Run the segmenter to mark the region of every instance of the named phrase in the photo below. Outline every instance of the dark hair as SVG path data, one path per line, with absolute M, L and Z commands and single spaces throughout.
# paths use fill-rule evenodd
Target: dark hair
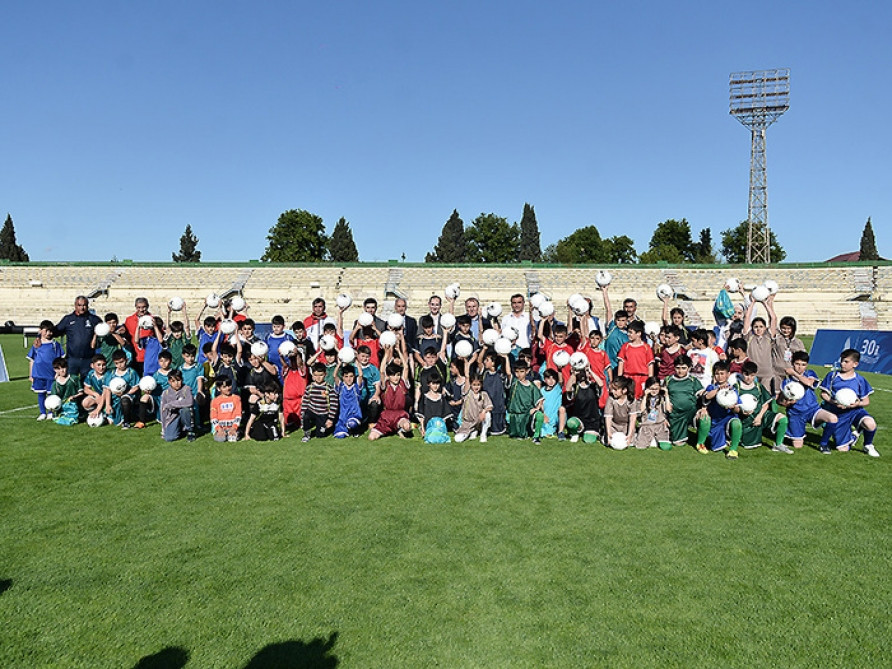
M 371 355 L 371 349 L 369 346 L 365 345 L 360 345 L 356 350 L 357 354 L 362 353 Z
M 202 352 L 206 355 L 212 351 L 213 347 L 213 343 L 211 342 L 205 342 L 202 346 Z M 184 347 L 184 352 L 185 350 L 185 345 Z
M 437 355 L 437 349 L 432 346 L 428 346 L 424 348 L 422 355 L 424 356 L 433 355 Z
M 655 385 L 661 386 L 661 383 L 658 377 L 653 376 L 647 378 L 644 384 L 645 389 L 649 388 Z
M 217 323 L 217 319 L 213 316 L 207 316 L 203 321 L 203 325 L 206 327 L 216 327 Z
M 356 368 L 352 365 L 344 365 L 340 368 L 339 373 L 342 378 L 346 374 L 351 374 L 355 376 L 357 372 Z
M 168 380 L 176 380 L 183 381 L 182 372 L 178 369 L 172 369 L 168 374 Z
M 643 335 L 645 331 L 644 325 L 639 321 L 635 320 L 628 324 L 627 329 L 631 332 L 635 332 L 639 334 L 639 335 Z
M 299 320 L 294 322 L 293 322 L 291 326 L 291 330 L 297 332 L 298 330 L 303 331 L 307 330 L 303 322 Z
M 488 359 L 493 361 L 495 367 L 498 367 L 500 363 L 500 357 L 495 351 L 491 350 L 487 350 L 483 357 L 484 361 Z
M 261 392 L 266 393 L 281 393 L 282 389 L 280 385 L 275 381 L 269 381 L 260 388 Z
M 329 322 L 323 324 L 323 332 L 336 332 L 337 328 L 335 324 L 333 323 L 327 323 Z
M 561 323 L 555 323 L 552 328 L 552 334 L 568 334 L 568 329 L 566 325 Z
M 860 362 L 860 353 L 855 349 L 850 348 L 842 351 L 840 355 L 840 360 L 848 358 L 856 362 Z
M 401 374 L 403 370 L 401 366 L 391 361 L 385 368 L 385 376 L 391 376 Z
M 325 307 L 326 303 L 324 299 L 320 297 L 316 297 L 312 302 L 312 306 L 317 306 L 315 305 L 321 304 Z
M 797 328 L 797 323 L 794 317 L 788 316 L 783 316 L 779 322 L 779 326 L 786 326 L 791 328 L 791 336 L 795 336 Z
M 229 343 L 225 343 L 219 346 L 219 354 L 224 355 L 235 356 L 237 352 L 237 349 Z
M 791 358 L 791 362 L 802 361 L 808 363 L 810 359 L 808 352 L 804 351 L 797 351 L 792 354 Z
M 256 324 L 254 320 L 250 318 L 246 318 L 239 323 L 239 327 L 240 329 L 244 327 L 249 326 L 252 328 L 256 328 Z
M 164 329 L 164 321 L 162 317 L 160 316 L 154 316 L 153 319 L 154 325 L 159 329 L 163 331 Z
M 712 371 L 714 375 L 718 371 L 723 371 L 730 372 L 730 366 L 728 362 L 724 361 L 717 361 L 713 366 Z
M 363 302 L 363 306 L 373 305 L 377 307 L 378 304 L 377 300 L 373 297 L 367 297 Z
M 113 362 L 121 360 L 127 360 L 127 354 L 122 349 L 117 349 L 112 353 L 111 358 Z
M 552 369 L 548 368 L 542 374 L 543 379 L 552 379 L 556 381 L 559 379 L 559 375 L 557 371 Z
M 620 310 L 615 312 L 614 317 L 614 321 L 621 319 L 619 318 L 628 319 L 628 315 L 624 310 Z
M 318 373 L 327 373 L 327 368 L 325 364 L 320 362 L 315 362 L 311 368 L 311 373 L 315 374 Z
M 57 368 L 62 369 L 68 369 L 68 361 L 63 357 L 58 357 L 53 360 L 52 366 L 55 370 Z
M 233 384 L 232 379 L 228 376 L 224 375 L 222 376 L 218 376 L 215 381 L 216 388 L 220 388 L 224 386 L 232 386 Z
M 767 324 L 764 318 L 760 316 L 756 317 L 751 320 L 751 325 L 753 325 L 758 322 L 761 322 L 763 326 L 767 326 Z
M 166 349 L 162 349 L 158 354 L 158 360 L 166 359 L 167 360 L 172 361 L 173 357 L 170 351 Z
M 737 349 L 743 351 L 744 353 L 747 352 L 748 346 L 747 341 L 743 339 L 738 337 L 730 341 L 728 345 L 729 350 L 732 349 Z
M 692 367 L 692 360 L 687 354 L 683 354 L 676 357 L 674 361 L 674 367 L 683 366 Z
M 428 379 L 428 384 L 435 384 L 433 383 L 442 384 L 443 380 L 439 373 L 433 373 Z
M 95 354 L 91 359 L 91 363 L 95 363 L 100 361 L 108 363 L 104 355 L 100 354 Z
M 456 317 L 456 325 L 465 325 L 469 326 L 472 324 L 472 320 L 470 316 L 466 314 L 463 314 Z
M 530 368 L 529 364 L 524 360 L 517 360 L 513 365 L 513 371 L 522 370 L 529 370 Z
M 704 329 L 698 328 L 691 333 L 690 337 L 692 341 L 701 341 L 705 343 L 708 342 L 709 337 L 709 333 Z
M 670 310 L 670 316 L 674 316 L 677 314 L 681 315 L 682 318 L 684 318 L 685 314 L 684 310 L 679 307 L 675 307 Z
M 180 321 L 174 321 L 170 323 L 170 332 L 184 332 L 184 324 Z
M 279 325 L 284 326 L 285 324 L 285 320 L 283 316 L 279 315 L 275 315 L 271 320 L 271 324 L 274 325 Z
M 432 328 L 434 325 L 434 321 L 433 317 L 429 314 L 425 314 L 419 318 L 419 326 L 422 328 Z
M 682 329 L 678 326 L 672 324 L 665 326 L 665 333 L 670 334 L 674 336 L 679 339 L 681 339 L 683 334 Z
M 55 327 L 52 321 L 48 320 L 41 320 L 39 327 L 41 329 L 47 330 L 54 335 L 55 331 Z
M 757 374 L 758 370 L 758 364 L 751 360 L 746 360 L 741 366 L 741 373 L 745 375 L 752 375 Z
M 118 315 L 117 314 L 113 312 L 108 312 L 110 313 L 106 313 L 104 317 L 104 321 L 107 322 L 111 320 L 118 321 L 119 321 Z
M 195 345 L 191 343 L 184 344 L 182 350 L 182 354 L 197 355 L 197 349 Z
M 625 376 L 618 376 L 613 379 L 611 385 L 624 389 L 627 395 L 634 398 L 634 393 L 635 385 L 633 381 L 629 378 Z

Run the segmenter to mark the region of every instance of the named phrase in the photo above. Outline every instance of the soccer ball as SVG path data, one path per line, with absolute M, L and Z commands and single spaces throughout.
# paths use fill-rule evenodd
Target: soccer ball
M 105 420 L 104 416 L 101 414 L 95 415 L 97 416 L 88 415 L 86 421 L 87 425 L 92 428 L 100 427 L 104 424 Z
M 145 393 L 150 393 L 154 391 L 157 387 L 157 383 L 153 376 L 143 376 L 140 380 L 138 385 L 141 391 Z
M 338 353 L 338 358 L 341 363 L 346 364 L 351 364 L 355 361 L 356 355 L 354 349 L 347 347 L 341 349 Z
M 602 270 L 597 272 L 595 279 L 597 284 L 602 288 L 608 286 L 612 281 L 612 275 L 607 270 Z
M 172 311 L 178 311 L 182 310 L 185 304 L 184 300 L 180 297 L 174 297 L 169 300 L 168 305 Z
M 491 328 L 483 331 L 481 338 L 484 344 L 490 346 L 494 345 L 496 341 L 500 338 L 500 333 L 496 330 Z
M 620 432 L 614 432 L 611 436 L 609 441 L 610 443 L 610 447 L 616 450 L 625 450 L 628 446 L 627 438 L 625 434 Z
M 502 329 L 502 336 L 512 342 L 516 341 L 519 337 L 519 331 L 512 326 L 507 326 Z
M 103 337 L 107 336 L 110 332 L 110 327 L 107 323 L 101 322 L 96 325 L 94 329 L 95 335 L 99 337 Z
M 773 295 L 777 293 L 779 289 L 778 283 L 773 280 L 769 279 L 765 280 L 763 284 L 765 288 L 767 288 L 770 294 Z
M 588 359 L 585 353 L 578 351 L 573 353 L 570 357 L 569 362 L 570 366 L 575 370 L 580 371 L 585 369 L 588 365 Z
M 731 409 L 738 404 L 738 397 L 736 392 L 729 388 L 722 388 L 716 395 L 716 400 L 720 406 L 727 409 Z
M 122 395 L 127 389 L 127 383 L 122 377 L 116 376 L 109 381 L 108 386 L 111 392 L 116 395 Z
M 263 358 L 267 355 L 269 350 L 268 346 L 265 342 L 259 341 L 251 344 L 251 354 L 258 357 Z
M 654 321 L 650 321 L 645 323 L 644 329 L 646 335 L 652 338 L 658 337 L 661 328 L 659 323 Z
M 491 318 L 498 318 L 503 312 L 503 308 L 501 304 L 497 302 L 492 302 L 486 307 L 486 311 L 487 315 Z
M 207 307 L 214 309 L 218 307 L 220 303 L 220 298 L 214 293 L 210 293 L 206 298 L 205 302 Z
M 235 333 L 237 329 L 237 325 L 235 321 L 231 319 L 224 319 L 220 324 L 219 328 L 222 333 L 228 335 Z
M 286 339 L 278 348 L 278 352 L 280 357 L 289 357 L 297 348 L 296 344 L 292 341 Z
M 347 293 L 340 293 L 336 298 L 336 305 L 341 309 L 345 309 L 351 306 L 352 302 L 352 298 Z
M 444 313 L 440 315 L 440 319 L 439 323 L 441 327 L 445 330 L 449 330 L 453 328 L 456 324 L 456 320 L 454 315 L 450 313 Z
M 336 349 L 337 345 L 337 341 L 335 337 L 331 335 L 324 335 L 320 337 L 319 342 L 320 348 L 326 351 L 330 351 Z
M 387 326 L 395 330 L 402 328 L 405 320 L 403 315 L 393 312 L 388 316 L 387 321 Z
M 729 292 L 736 293 L 740 290 L 740 281 L 736 278 L 729 278 L 725 283 L 725 287 Z
M 552 357 L 553 364 L 559 368 L 565 367 L 570 361 L 570 355 L 567 351 L 563 350 L 557 350 Z
M 452 299 L 456 299 L 460 294 L 460 285 L 457 281 L 445 287 L 444 292 L 447 298 Z
M 530 297 L 530 302 L 531 306 L 535 309 L 539 309 L 542 304 L 548 300 L 547 296 L 541 292 L 537 292 Z
M 244 310 L 246 306 L 245 300 L 240 296 L 236 296 L 231 299 L 230 305 L 234 311 L 240 312 Z
M 465 340 L 461 340 L 455 344 L 454 351 L 456 356 L 464 359 L 468 358 L 472 355 L 473 351 L 473 346 L 470 341 Z
M 539 313 L 541 316 L 546 318 L 554 314 L 555 310 L 553 302 L 548 301 L 543 301 L 538 308 Z
M 800 383 L 796 381 L 792 381 L 783 386 L 782 393 L 785 398 L 793 402 L 797 402 L 805 396 L 805 387 Z
M 139 328 L 147 330 L 154 330 L 154 318 L 150 315 L 145 315 L 140 317 L 138 321 Z
M 510 353 L 513 347 L 513 344 L 511 340 L 504 337 L 498 337 L 494 343 L 494 348 L 496 352 L 501 355 L 506 355 Z
M 362 312 L 357 319 L 358 324 L 363 327 L 367 327 L 372 325 L 374 321 L 374 315 L 369 312 Z
M 838 405 L 848 408 L 855 404 L 859 399 L 857 394 L 852 388 L 841 388 L 835 393 L 834 398 Z
M 763 285 L 757 286 L 751 291 L 751 298 L 755 301 L 759 302 L 763 302 L 771 295 L 769 288 Z
M 589 309 L 589 303 L 583 296 L 579 296 L 571 302 L 569 302 L 569 306 L 577 316 L 582 316 L 588 313 Z
M 45 408 L 50 411 L 55 411 L 60 408 L 62 404 L 62 400 L 60 396 L 54 394 L 48 395 L 45 399 Z
M 666 299 L 670 299 L 675 295 L 673 288 L 668 284 L 664 283 L 657 286 L 656 293 L 657 297 L 661 300 Z
M 396 334 L 392 331 L 388 330 L 380 334 L 379 341 L 380 345 L 386 347 L 395 345 L 397 340 Z
M 567 299 L 567 303 L 572 309 L 576 303 L 581 300 L 584 302 L 585 298 L 579 293 L 575 293 L 570 295 Z
M 758 405 L 758 400 L 753 394 L 743 394 L 740 398 L 739 404 L 741 408 L 741 412 L 747 415 L 752 414 L 756 409 Z

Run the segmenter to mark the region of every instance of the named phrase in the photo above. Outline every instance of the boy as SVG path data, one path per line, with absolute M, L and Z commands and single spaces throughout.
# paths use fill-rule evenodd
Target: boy
M 506 402 L 506 388 L 508 384 L 508 378 L 505 372 L 499 369 L 499 359 L 496 353 L 483 347 L 482 368 L 478 373 L 481 377 L 484 390 L 489 397 L 492 404 L 490 412 L 490 426 L 488 432 L 493 436 L 503 435 L 507 431 L 506 414 L 507 409 Z M 506 360 L 506 369 L 510 369 L 510 362 Z
M 662 382 L 674 374 L 675 370 L 675 362 L 678 357 L 685 354 L 685 348 L 681 345 L 680 340 L 681 330 L 677 327 L 673 325 L 667 325 L 661 330 L 663 338 L 663 344 L 660 348 L 659 354 L 655 362 L 657 370 L 657 377 Z
M 432 375 L 428 380 L 428 390 L 418 399 L 415 416 L 419 424 L 422 438 L 426 433 L 426 425 L 432 418 L 441 418 L 447 427 L 452 423 L 452 413 L 449 400 L 452 398 L 443 390 L 443 379 L 438 375 Z
M 283 316 L 279 315 L 275 315 L 271 321 L 271 333 L 267 336 L 266 341 L 268 348 L 268 352 L 267 357 L 269 362 L 276 367 L 278 377 L 281 383 L 284 379 L 283 368 L 283 363 L 280 356 L 279 347 L 287 341 L 294 342 L 295 340 L 291 334 L 285 332 L 285 321 Z
M 55 330 L 54 324 L 48 320 L 44 320 L 40 323 L 38 336 L 27 356 L 29 363 L 29 379 L 32 391 L 37 394 L 39 411 L 38 421 L 47 420 L 48 413 L 45 407 L 45 399 L 53 385 L 56 376 L 53 364 L 55 360 L 64 356 L 64 349 L 58 342 L 54 340 Z
M 205 348 L 206 344 L 213 344 L 218 334 L 217 329 L 218 322 L 214 316 L 206 316 L 198 329 L 198 338 L 197 349 L 198 353 L 197 364 L 202 366 L 208 359 Z
M 294 334 L 294 342 L 300 352 L 303 361 L 307 361 L 316 353 L 316 347 L 311 339 L 307 335 L 306 327 L 302 321 L 296 321 L 292 324 L 291 329 Z
M 747 354 L 748 344 L 743 338 L 738 337 L 729 342 L 728 347 L 730 356 L 729 363 L 729 369 L 732 374 L 740 374 L 742 370 L 743 365 L 750 360 Z M 758 371 L 758 364 L 756 368 Z
M 709 384 L 712 378 L 714 365 L 719 361 L 719 357 L 713 349 L 708 347 L 709 337 L 709 333 L 704 329 L 697 329 L 691 335 L 692 347 L 688 352 L 688 356 L 691 361 L 691 365 L 690 374 L 705 386 Z
M 184 384 L 182 374 L 179 370 L 171 370 L 167 376 L 168 388 L 161 394 L 161 422 L 163 439 L 168 442 L 176 441 L 185 435 L 188 442 L 192 442 L 196 439 L 193 429 L 193 417 L 192 408 L 194 399 L 190 388 Z
M 542 398 L 538 388 L 528 380 L 529 364 L 525 361 L 519 360 L 514 364 L 513 377 L 508 386 L 507 395 L 507 412 L 508 434 L 511 439 L 525 439 L 530 437 L 532 433 L 531 426 L 533 417 L 539 409 Z
M 438 376 L 441 380 L 447 378 L 447 361 L 445 349 L 445 343 L 446 339 L 444 337 L 442 346 L 439 353 L 433 347 L 429 347 L 423 351 L 422 364 L 416 367 L 415 380 L 415 404 L 417 405 L 422 395 L 428 391 L 429 387 L 429 379 L 434 376 Z
M 480 443 L 485 443 L 487 439 L 487 431 L 491 422 L 492 401 L 489 396 L 483 389 L 483 379 L 477 375 L 471 377 L 469 390 L 465 395 L 462 405 L 462 422 L 455 433 L 455 441 L 459 443 L 476 437 L 479 429 Z
M 194 425 L 196 431 L 202 430 L 208 419 L 208 401 L 205 391 L 205 385 L 206 381 L 202 373 L 202 366 L 197 363 L 197 347 L 190 342 L 184 345 L 182 351 L 183 363 L 180 369 L 184 384 L 188 386 L 192 392 L 195 403 L 193 407 Z
M 246 364 L 251 353 L 251 346 L 261 340 L 255 334 L 255 320 L 245 317 L 238 325 L 238 329 L 237 334 L 234 338 L 240 343 L 240 349 L 238 359 L 242 364 Z
M 241 343 L 239 337 L 234 337 L 237 346 L 233 347 L 230 343 L 220 343 L 222 334 L 219 330 L 215 337 L 209 357 L 215 378 L 222 376 L 226 376 L 231 379 L 233 386 L 234 392 L 239 393 L 239 388 L 240 373 Z
M 380 413 L 369 433 L 369 440 L 375 440 L 396 432 L 401 439 L 411 435 L 411 425 L 408 412 L 406 411 L 410 390 L 408 379 L 408 365 L 403 352 L 399 350 L 402 365 L 392 362 L 387 363 L 385 367 L 385 378 L 378 385 L 375 395 L 370 401 L 370 408 L 376 404 L 380 407 Z
M 802 448 L 806 434 L 806 424 L 816 428 L 818 423 L 837 424 L 837 415 L 821 408 L 814 392 L 820 381 L 816 373 L 808 368 L 809 354 L 803 350 L 792 353 L 790 374 L 783 382 L 776 401 L 782 406 L 786 407 L 788 422 L 787 433 L 796 449 Z M 786 397 L 784 390 L 793 381 L 800 383 L 806 391 L 803 397 L 796 401 L 791 400 Z M 828 446 L 826 453 L 830 452 Z
M 595 443 L 602 430 L 603 424 L 602 409 L 600 405 L 601 398 L 604 397 L 603 388 L 603 381 L 590 367 L 583 370 L 575 370 L 571 379 L 571 384 L 568 390 L 571 400 L 571 405 L 568 413 L 579 420 L 584 443 Z M 571 442 L 578 441 L 578 433 L 570 437 Z
M 95 417 L 102 415 L 106 417 L 111 411 L 111 401 L 106 392 L 107 369 L 107 363 L 104 356 L 97 354 L 91 359 L 91 369 L 85 378 L 83 386 L 84 398 L 82 402 L 82 407 L 90 416 Z M 108 415 L 108 421 L 113 420 Z M 107 413 L 102 412 L 107 409 Z
M 552 436 L 557 435 L 561 440 L 565 439 L 564 430 L 566 419 L 566 410 L 563 405 L 563 388 L 559 382 L 560 378 L 557 372 L 553 369 L 546 369 L 543 373 L 543 385 L 540 389 L 541 403 L 538 405 L 539 409 L 534 416 L 534 433 L 533 444 L 540 444 L 542 436 Z
M 283 389 L 283 407 L 286 423 L 286 427 L 291 426 L 295 428 L 300 426 L 302 421 L 302 401 L 307 384 L 308 372 L 302 353 L 302 349 L 296 347 L 290 355 L 279 359 L 283 362 L 282 373 L 284 378 Z
M 338 396 L 339 410 L 337 421 L 334 430 L 334 437 L 340 439 L 350 436 L 358 436 L 361 430 L 363 419 L 360 402 L 362 390 L 361 370 L 358 377 L 356 368 L 351 365 L 344 365 L 340 371 L 340 379 L 334 386 Z
M 105 315 L 104 320 L 109 329 L 109 334 L 103 337 L 95 335 L 92 344 L 93 348 L 98 349 L 98 353 L 102 354 L 108 363 L 115 350 L 123 349 L 127 350 L 128 344 L 126 339 L 127 331 L 125 327 L 119 325 L 119 320 L 116 313 L 110 312 Z
M 80 378 L 75 374 L 69 375 L 68 362 L 64 357 L 57 357 L 52 364 L 55 376 L 50 393 L 61 397 L 62 405 L 59 410 L 55 422 L 62 425 L 72 425 L 78 422 L 81 409 L 79 403 L 84 393 Z
M 767 431 L 775 435 L 775 443 L 771 451 L 792 454 L 793 450 L 784 444 L 784 438 L 787 431 L 788 417 L 782 413 L 774 410 L 773 397 L 759 381 L 756 375 L 758 366 L 753 362 L 748 360 L 742 365 L 740 374 L 734 388 L 741 400 L 746 395 L 752 395 L 756 401 L 756 409 L 749 413 L 744 413 L 741 404 L 740 417 L 742 429 L 741 444 L 744 449 L 755 449 L 762 445 L 763 434 Z
M 856 443 L 860 432 L 864 434 L 864 449 L 872 458 L 880 456 L 873 443 L 877 428 L 876 420 L 866 411 L 873 389 L 867 380 L 855 371 L 860 361 L 860 353 L 854 349 L 846 349 L 840 354 L 839 371 L 832 371 L 824 378 L 819 387 L 824 404 L 823 408 L 836 415 L 838 422 L 825 424 L 820 449 L 823 454 L 829 453 L 829 441 L 831 437 L 835 440 L 837 450 L 845 452 Z M 857 399 L 852 405 L 843 405 L 837 401 L 836 393 L 843 388 L 853 391 Z
M 634 398 L 639 401 L 643 394 L 645 382 L 654 375 L 654 357 L 652 349 L 644 342 L 644 325 L 639 321 L 634 321 L 628 325 L 627 330 L 628 342 L 622 346 L 617 355 L 618 364 L 617 375 L 631 379 L 634 384 Z
M 316 361 L 311 367 L 312 382 L 307 385 L 302 401 L 302 424 L 304 435 L 302 439 L 304 443 L 309 442 L 312 436 L 319 437 L 325 437 L 330 434 L 338 415 L 339 407 L 339 401 L 338 396 L 333 387 L 326 382 L 326 376 L 327 370 L 325 364 Z
M 137 401 L 139 390 L 139 377 L 136 371 L 128 365 L 128 357 L 125 351 L 117 350 L 112 355 L 112 362 L 115 369 L 107 374 L 106 385 L 115 377 L 120 377 L 126 382 L 126 389 L 122 395 L 111 395 L 111 403 L 116 424 L 125 430 L 129 429 L 133 420 L 133 403 Z
M 689 434 L 689 427 L 693 424 L 698 408 L 698 400 L 703 391 L 703 387 L 699 380 L 690 375 L 691 361 L 687 355 L 682 355 L 675 359 L 674 374 L 664 381 L 667 392 L 667 399 L 666 408 L 669 415 L 670 441 L 674 445 L 681 445 L 687 442 Z M 708 421 L 708 418 L 702 419 Z
M 286 436 L 284 412 L 282 405 L 280 387 L 274 379 L 260 388 L 262 394 L 259 400 L 251 404 L 250 416 L 245 427 L 245 441 L 278 441 Z
M 158 353 L 157 360 L 158 369 L 151 375 L 156 383 L 155 390 L 150 393 L 141 393 L 138 408 L 138 421 L 133 425 L 134 429 L 143 429 L 149 421 L 160 416 L 160 399 L 164 392 L 169 386 L 169 375 L 172 370 L 172 354 L 167 350 L 163 350 Z M 146 359 L 145 367 L 149 366 Z
M 566 325 L 556 322 L 553 314 L 546 318 L 542 318 L 539 322 L 538 333 L 538 340 L 545 353 L 547 369 L 559 370 L 553 359 L 555 354 L 559 351 L 565 351 L 568 355 L 573 353 L 574 349 L 567 341 L 568 333 L 568 329 Z M 560 370 L 561 385 L 565 384 L 569 379 L 571 370 L 568 365 Z M 547 322 L 550 326 L 551 333 L 550 337 L 546 337 L 544 330 Z
M 371 355 L 371 350 L 366 346 L 361 346 L 356 351 L 356 360 L 357 366 L 360 370 L 361 388 L 360 404 L 362 413 L 365 419 L 368 419 L 369 402 L 374 395 L 381 379 L 379 368 L 372 362 Z
M 604 349 L 607 354 L 610 361 L 611 367 L 615 370 L 618 364 L 617 356 L 623 345 L 629 341 L 627 333 L 628 315 L 624 309 L 611 314 L 608 295 L 606 287 L 601 289 L 605 307 L 605 320 L 608 320 L 607 331 L 607 335 L 604 341 Z
M 154 330 L 142 330 L 140 331 L 147 334 L 140 339 L 140 348 L 143 352 L 143 376 L 153 376 L 159 367 L 158 361 L 158 357 L 163 348 L 164 333 L 163 335 L 164 322 L 162 318 L 154 315 L 153 320 Z
M 439 332 L 435 331 L 435 324 L 433 318 L 429 313 L 420 317 L 418 322 L 420 330 L 416 337 L 416 341 L 411 343 L 414 357 L 418 365 L 423 365 L 422 352 L 431 347 L 435 350 L 440 350 L 443 346 L 443 337 Z
M 713 381 L 704 391 L 703 396 L 706 406 L 699 411 L 699 417 L 709 417 L 709 422 L 700 422 L 698 427 L 697 446 L 698 452 L 705 454 L 708 450 L 705 443 L 708 437 L 712 452 L 724 450 L 727 444 L 726 458 L 737 461 L 738 457 L 737 451 L 742 435 L 742 425 L 740 419 L 736 416 L 738 407 L 730 408 L 723 407 L 717 400 L 717 395 L 719 391 L 732 388 L 728 382 L 729 373 L 729 366 L 726 362 L 720 361 L 714 364 L 712 369 Z
M 168 331 L 163 341 L 165 348 L 171 352 L 172 356 L 172 368 L 180 369 L 183 364 L 182 350 L 184 345 L 191 342 L 192 337 L 185 302 L 182 309 L 183 317 L 184 321 L 171 321 L 172 309 L 168 304 Z
M 238 442 L 238 435 L 241 423 L 242 409 L 241 400 L 238 396 L 233 394 L 233 386 L 231 380 L 227 377 L 222 377 L 217 379 L 215 384 L 217 392 L 216 396 L 210 403 L 210 417 L 214 442 Z

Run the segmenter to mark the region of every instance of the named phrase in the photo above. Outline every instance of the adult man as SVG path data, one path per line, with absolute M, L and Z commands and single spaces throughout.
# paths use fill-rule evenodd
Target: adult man
M 125 319 L 124 326 L 128 333 L 134 350 L 135 356 L 132 365 L 140 375 L 142 375 L 145 356 L 145 350 L 140 344 L 141 338 L 154 332 L 154 328 L 142 329 L 139 325 L 139 320 L 142 316 L 149 315 L 149 303 L 146 297 L 137 297 L 135 301 L 135 312 Z
M 511 311 L 507 315 L 503 315 L 500 320 L 501 328 L 503 329 L 509 326 L 513 328 L 519 333 L 516 345 L 522 348 L 529 348 L 531 345 L 531 339 L 532 335 L 535 330 L 535 324 L 532 317 L 532 309 L 529 313 L 525 311 L 525 297 L 521 294 L 515 294 L 510 297 Z
M 492 327 L 490 319 L 481 315 L 479 301 L 476 297 L 470 297 L 465 300 L 465 307 L 466 313 L 471 319 L 471 333 L 475 339 L 479 339 L 482 331 Z M 450 305 L 452 309 L 455 301 L 452 301 Z
M 78 374 L 83 380 L 90 371 L 91 359 L 95 353 L 91 345 L 95 326 L 101 322 L 100 318 L 88 311 L 88 297 L 79 294 L 75 299 L 73 312 L 63 317 L 55 327 L 57 336 L 65 335 L 66 339 L 66 356 L 68 360 L 69 373 Z
M 377 300 L 373 297 L 367 297 L 363 303 L 363 310 L 368 313 L 372 313 L 374 320 L 374 325 L 378 332 L 384 332 L 387 328 L 387 324 L 385 320 L 377 316 L 377 311 L 378 305 Z M 354 323 L 355 328 L 356 323 Z
M 413 317 L 406 314 L 407 306 L 407 301 L 403 298 L 396 298 L 394 305 L 394 311 L 404 317 L 404 336 L 406 341 L 410 348 L 417 342 L 417 335 L 418 329 L 417 320 Z
M 637 301 L 632 298 L 624 298 L 622 305 L 622 309 L 626 312 L 627 320 L 630 324 L 633 321 L 642 321 L 641 317 L 637 313 Z M 601 289 L 606 314 L 608 315 L 608 321 L 612 320 L 614 313 L 612 310 L 609 295 L 609 291 L 608 286 L 603 286 Z
M 323 328 L 326 323 L 336 323 L 326 313 L 326 302 L 322 297 L 316 297 L 312 303 L 312 313 L 307 317 L 303 321 L 307 333 L 307 337 L 313 342 L 314 347 L 318 348 L 319 340 L 323 333 Z

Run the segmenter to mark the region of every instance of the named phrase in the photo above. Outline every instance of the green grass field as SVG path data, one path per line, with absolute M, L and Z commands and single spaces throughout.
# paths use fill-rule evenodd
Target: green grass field
M 234 667 L 892 667 L 892 440 L 889 429 L 892 378 L 869 375 L 876 390 L 870 407 L 880 424 L 877 460 L 859 451 L 821 456 L 811 447 L 790 456 L 763 449 L 743 452 L 737 463 L 688 449 L 613 452 L 598 446 L 547 441 L 538 447 L 493 437 L 487 444 L 428 446 L 419 440 L 341 441 L 216 444 L 206 436 L 193 443 L 163 444 L 157 428 L 137 432 L 37 423 L 34 398 L 28 390 L 21 337 L 0 337 L 14 381 L 0 387 L 0 667 Z

